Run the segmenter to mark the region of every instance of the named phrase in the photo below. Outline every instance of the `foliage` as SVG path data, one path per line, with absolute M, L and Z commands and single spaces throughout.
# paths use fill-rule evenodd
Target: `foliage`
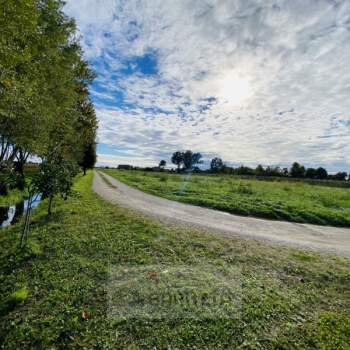
M 330 179 L 333 179 L 337 181 L 345 181 L 348 177 L 348 176 L 347 172 L 339 172 L 333 175 L 328 175 L 329 180 Z
M 178 171 L 179 171 L 181 166 L 183 163 L 183 152 L 178 151 L 174 153 L 173 154 L 171 160 L 173 164 L 177 165 Z
M 185 170 L 193 170 L 195 166 L 195 165 L 200 164 L 203 162 L 201 160 L 202 156 L 200 153 L 196 152 L 192 152 L 191 150 L 186 150 L 188 151 L 182 152 L 178 151 L 173 154 L 171 160 L 173 164 L 177 165 L 179 171 L 182 165 Z
M 53 151 L 49 153 L 47 158 L 40 164 L 38 173 L 33 177 L 33 184 L 35 187 L 35 192 L 42 193 L 43 197 L 48 198 L 52 197 L 57 194 L 61 194 L 63 198 L 67 198 L 71 192 L 71 188 L 73 184 L 73 179 L 77 172 L 77 167 L 75 163 L 71 161 L 67 160 L 63 158 L 60 152 Z
M 86 170 L 88 169 L 92 169 L 95 165 L 97 157 L 96 152 L 96 146 L 95 142 L 91 142 L 91 143 L 84 145 L 83 154 L 82 158 L 79 164 L 83 169 L 84 175 L 86 174 Z
M 305 175 L 305 167 L 301 165 L 297 162 L 294 162 L 292 166 L 290 171 L 290 175 L 293 177 L 298 178 L 303 178 Z
M 11 182 L 15 181 L 18 188 L 22 190 L 26 187 L 29 197 L 29 203 L 21 239 L 28 236 L 32 198 L 38 191 L 49 198 L 48 212 L 51 213 L 52 198 L 59 193 L 66 197 L 69 193 L 77 163 L 85 170 L 94 166 L 96 159 L 95 143 L 97 124 L 94 108 L 89 96 L 89 86 L 94 78 L 94 74 L 82 57 L 82 51 L 79 44 L 74 21 L 68 18 L 62 10 L 64 2 L 60 0 L 33 0 L 15 1 L 5 0 L 0 2 L 0 26 L 1 30 L 0 45 L 0 192 L 5 195 Z M 29 184 L 26 185 L 24 167 L 30 155 L 41 159 L 40 171 Z
M 299 180 L 295 181 L 280 179 L 271 181 L 223 175 L 194 175 L 187 177 L 175 174 L 169 174 L 167 182 L 160 185 L 157 173 L 149 173 L 137 171 L 127 171 L 123 172 L 109 169 L 105 171 L 110 175 L 115 177 L 124 182 L 141 190 L 170 199 L 225 211 L 242 215 L 259 217 L 297 222 L 302 222 L 326 225 L 345 226 L 350 227 L 350 188 L 341 188 L 342 182 L 331 182 L 330 186 L 340 185 L 340 187 L 327 187 L 325 182 L 319 185 Z
M 24 166 L 31 154 L 45 161 L 53 149 L 59 150 L 61 158 L 68 162 L 83 162 L 84 168 L 93 166 L 95 141 L 97 124 L 94 109 L 89 97 L 88 87 L 94 78 L 94 74 L 82 57 L 82 51 L 76 35 L 75 23 L 61 11 L 64 4 L 61 0 L 33 0 L 15 1 L 5 0 L 0 2 L 0 28 L 2 28 L 0 39 L 0 185 L 4 194 L 8 187 L 7 182 L 12 181 L 15 171 L 21 175 L 14 177 L 18 188 L 23 190 L 25 186 Z
M 166 166 L 167 162 L 165 160 L 161 160 L 159 163 L 159 168 L 164 169 Z
M 6 228 L 0 238 L 0 301 L 7 300 L 10 295 L 26 286 L 28 298 L 10 308 L 0 308 L 0 342 L 4 349 L 202 349 L 329 349 L 346 350 L 349 343 L 349 309 L 350 267 L 347 259 L 278 247 L 234 237 L 227 237 L 201 232 L 185 227 L 166 227 L 157 222 L 120 207 L 102 201 L 91 190 L 92 175 L 89 171 L 87 176 L 79 178 L 74 189 L 79 194 L 64 201 L 58 197 L 51 221 L 46 221 L 46 211 L 44 207 L 38 208 L 33 217 L 33 227 L 30 242 L 35 243 L 36 249 L 30 243 L 25 250 L 19 252 L 16 238 L 20 230 L 18 225 Z M 109 316 L 107 297 L 110 267 L 126 265 L 143 268 L 148 265 L 194 266 L 211 264 L 223 270 L 234 267 L 242 271 L 239 280 L 242 290 L 241 310 L 238 318 L 212 317 L 208 319 L 182 318 L 146 319 L 114 318 Z
M 210 170 L 213 172 L 219 172 L 223 169 L 224 165 L 222 159 L 216 157 L 211 160 L 210 166 Z

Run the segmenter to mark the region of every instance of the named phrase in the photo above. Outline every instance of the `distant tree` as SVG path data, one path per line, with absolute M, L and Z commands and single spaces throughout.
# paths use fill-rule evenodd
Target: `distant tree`
M 239 175 L 255 175 L 255 170 L 249 167 L 247 167 L 242 165 L 239 167 L 234 169 L 234 174 Z
M 347 178 L 348 174 L 345 172 L 339 172 L 337 173 L 332 176 L 333 179 L 341 181 L 345 181 Z
M 95 165 L 97 156 L 96 155 L 96 145 L 94 142 L 86 145 L 85 146 L 83 152 L 82 160 L 79 163 L 79 164 L 82 168 L 84 173 L 85 176 L 86 174 L 86 170 L 89 169 L 93 169 L 93 168 Z
M 159 164 L 159 168 L 164 169 L 167 163 L 165 160 L 161 160 Z
M 201 163 L 201 161 L 202 155 L 199 153 L 194 153 L 190 150 L 188 150 L 183 153 L 183 161 L 184 167 L 186 170 L 190 170 L 193 169 L 194 166 Z
M 294 162 L 290 170 L 290 175 L 295 178 L 301 178 L 305 177 L 305 167 L 301 165 L 297 162 Z
M 173 153 L 171 160 L 173 164 L 177 165 L 177 170 L 179 171 L 182 164 L 183 164 L 184 160 L 184 153 L 179 151 Z
M 309 178 L 313 179 L 317 177 L 317 174 L 316 169 L 312 168 L 307 168 L 306 171 L 305 177 L 308 178 Z
M 83 93 L 79 102 L 78 107 L 79 114 L 78 121 L 76 127 L 76 131 L 79 135 L 79 140 L 76 146 L 77 149 L 80 149 L 80 155 L 78 155 L 78 165 L 82 168 L 85 176 L 87 169 L 92 169 L 95 165 L 97 156 L 96 155 L 96 141 L 97 123 L 97 119 L 93 104 L 90 100 L 85 93 Z
M 255 171 L 255 175 L 260 176 L 266 175 L 265 174 L 265 170 L 261 164 L 260 164 L 256 167 Z
M 217 158 L 213 158 L 211 161 L 210 167 L 211 171 L 216 172 L 218 172 L 222 170 L 224 166 L 223 162 L 221 158 L 215 157 Z
M 328 175 L 328 174 L 327 170 L 322 167 L 320 167 L 316 169 L 316 178 L 321 179 L 327 179 Z

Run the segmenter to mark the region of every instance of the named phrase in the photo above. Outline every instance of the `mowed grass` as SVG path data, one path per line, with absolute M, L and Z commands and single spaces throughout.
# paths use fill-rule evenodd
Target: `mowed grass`
M 304 223 L 350 227 L 350 188 L 340 188 L 334 187 L 334 181 L 332 187 L 317 185 L 300 181 L 295 182 L 279 180 L 273 181 L 265 181 L 254 179 L 244 179 L 233 176 L 212 175 L 208 176 L 203 175 L 156 173 L 136 171 L 114 170 L 108 169 L 103 171 L 125 183 L 146 192 L 173 200 L 211 208 L 245 216 L 250 216 Z
M 105 202 L 97 197 L 90 189 L 92 174 L 78 178 L 75 187 L 76 195 L 66 201 L 59 199 L 55 201 L 54 212 L 50 221 L 46 219 L 45 202 L 35 211 L 28 248 L 22 251 L 18 250 L 19 225 L 0 230 L 0 348 L 5 349 L 216 349 L 349 349 L 350 339 L 350 260 L 328 255 L 320 255 L 287 248 L 269 246 L 261 243 L 234 238 L 225 238 L 180 227 L 165 227 L 160 223 Z M 202 318 L 177 318 L 172 315 L 163 319 L 143 318 L 118 318 L 108 317 L 107 296 L 110 268 L 126 265 L 142 268 L 152 265 L 196 267 L 209 265 L 224 271 L 233 267 L 240 271 L 239 283 L 241 287 L 241 313 L 230 318 L 212 317 L 208 319 Z M 207 293 L 204 285 L 197 293 Z

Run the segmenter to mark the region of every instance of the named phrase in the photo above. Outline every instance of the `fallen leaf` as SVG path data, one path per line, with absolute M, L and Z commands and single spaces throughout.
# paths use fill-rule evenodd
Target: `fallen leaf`
M 89 315 L 88 311 L 84 310 L 82 313 L 82 317 L 84 320 L 88 320 L 90 317 L 90 313 Z

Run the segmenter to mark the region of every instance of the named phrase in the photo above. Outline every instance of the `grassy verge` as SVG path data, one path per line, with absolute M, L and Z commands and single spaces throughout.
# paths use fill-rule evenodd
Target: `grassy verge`
M 36 211 L 33 219 L 29 247 L 21 252 L 17 249 L 19 226 L 8 227 L 0 232 L 0 348 L 7 349 L 296 349 L 347 349 L 350 341 L 350 265 L 348 260 L 327 255 L 319 255 L 286 248 L 272 247 L 257 242 L 238 239 L 222 238 L 182 228 L 166 227 L 152 220 L 105 202 L 91 192 L 91 173 L 84 177 L 79 177 L 75 187 L 76 195 L 68 200 L 56 200 L 52 219 L 47 222 L 44 204 Z M 236 267 L 240 272 L 239 282 L 242 288 L 241 312 L 239 317 L 198 319 L 169 317 L 161 320 L 136 318 L 108 318 L 107 295 L 110 268 L 128 264 L 141 269 L 149 265 L 178 266 L 213 266 L 221 271 Z M 206 286 L 200 286 L 199 293 L 206 292 Z
M 316 185 L 303 182 L 279 181 L 263 181 L 255 179 L 244 179 L 232 176 L 222 176 L 184 175 L 161 173 L 150 173 L 138 171 L 103 170 L 108 174 L 126 183 L 143 191 L 170 199 L 192 204 L 216 209 L 242 215 L 304 223 L 350 227 L 350 188 L 339 188 Z

